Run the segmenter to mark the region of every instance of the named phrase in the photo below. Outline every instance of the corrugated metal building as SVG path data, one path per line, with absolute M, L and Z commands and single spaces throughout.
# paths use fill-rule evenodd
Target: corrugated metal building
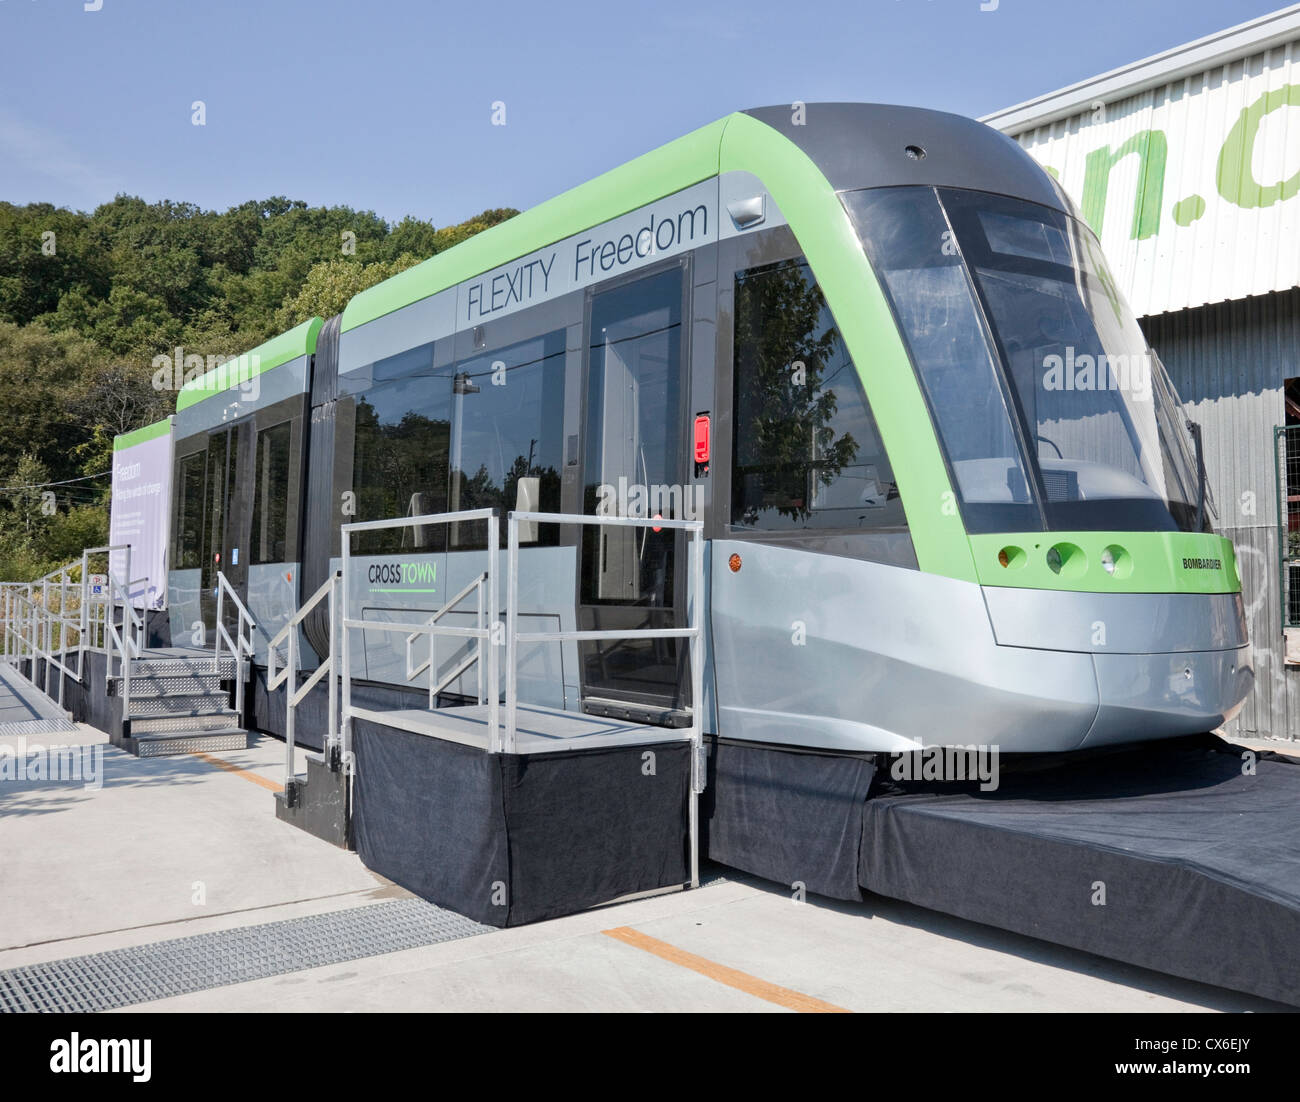
M 1286 544 L 1300 545 L 1300 381 L 1292 387 L 1294 431 L 1275 432 L 1288 423 L 1287 381 L 1300 379 L 1300 4 L 994 114 L 982 120 L 1013 136 L 1057 178 L 1101 237 L 1104 250 L 1147 334 L 1204 432 L 1207 472 L 1218 509 L 1217 525 L 1236 545 L 1256 658 L 1256 689 L 1233 729 L 1262 737 L 1300 738 L 1300 666 L 1286 664 L 1288 634 L 1293 655 L 1300 653 L 1300 613 L 1300 569 L 1283 561 Z M 1289 439 L 1294 468 L 1290 487 L 1283 467 Z M 1283 595 L 1294 579 L 1296 596 Z

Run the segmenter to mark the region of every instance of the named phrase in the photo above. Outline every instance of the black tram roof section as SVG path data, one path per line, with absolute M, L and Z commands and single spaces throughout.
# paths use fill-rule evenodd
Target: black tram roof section
M 798 117 L 791 104 L 753 108 L 744 112 L 781 133 L 815 162 L 835 190 L 914 185 L 965 188 L 1015 197 L 1073 214 L 1072 205 L 1042 167 L 1014 140 L 987 125 L 961 115 L 917 107 L 863 103 L 807 103 Z

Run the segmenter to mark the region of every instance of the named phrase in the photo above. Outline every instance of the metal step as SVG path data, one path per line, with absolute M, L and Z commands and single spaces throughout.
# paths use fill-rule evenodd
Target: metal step
M 229 693 L 223 691 L 194 693 L 150 694 L 137 694 L 133 682 L 130 703 L 130 718 L 158 716 L 181 716 L 224 711 L 229 709 Z
M 166 756 L 196 752 L 213 752 L 244 749 L 248 746 L 248 732 L 241 728 L 230 727 L 221 729 L 187 732 L 159 732 L 134 735 L 125 742 L 125 747 L 138 757 Z
M 227 708 L 212 712 L 136 717 L 130 720 L 130 737 L 147 734 L 223 730 L 238 726 L 239 717 L 233 709 Z
M 164 658 L 144 658 L 132 660 L 131 667 L 132 679 L 143 677 L 209 676 L 218 675 L 226 680 L 236 676 L 236 663 L 234 658 L 222 656 L 218 667 L 218 660 L 212 657 Z
M 138 675 L 133 668 L 131 683 L 131 694 L 133 701 L 137 698 L 171 696 L 175 695 L 226 694 L 227 690 L 222 687 L 223 678 L 216 674 L 194 675 Z M 113 695 L 120 693 L 121 676 L 115 676 L 112 680 Z

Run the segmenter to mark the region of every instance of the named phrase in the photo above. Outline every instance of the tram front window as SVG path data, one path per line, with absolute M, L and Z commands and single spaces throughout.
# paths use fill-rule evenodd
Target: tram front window
M 1027 527 L 1055 530 L 1194 530 L 1199 510 L 1195 459 L 1176 394 L 1109 274 L 1095 235 L 1078 221 L 1056 210 L 1018 200 L 958 189 L 896 188 L 850 192 L 844 200 L 896 313 L 931 404 L 972 531 L 1011 531 L 1017 518 L 1006 502 L 1028 505 Z M 971 448 L 971 422 L 983 427 L 982 448 Z M 1017 443 L 1012 448 L 1005 432 L 1014 426 Z

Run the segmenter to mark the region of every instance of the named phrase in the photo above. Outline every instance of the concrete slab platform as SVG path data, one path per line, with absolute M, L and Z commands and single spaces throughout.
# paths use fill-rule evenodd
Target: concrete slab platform
M 283 744 L 262 738 L 247 749 L 217 756 L 193 755 L 140 760 L 108 744 L 106 735 L 82 724 L 79 731 L 44 740 L 0 738 L 0 746 L 23 747 L 29 755 L 54 743 L 85 748 L 101 762 L 98 782 L 28 780 L 0 783 L 0 967 L 10 966 L 9 954 L 26 946 L 59 945 L 58 957 L 86 950 L 67 945 L 73 940 L 140 929 L 147 940 L 158 940 L 158 930 L 172 924 L 366 892 L 388 885 L 349 855 L 275 819 L 273 793 L 283 781 Z
M 1118 964 L 886 900 L 848 906 L 820 900 L 798 904 L 769 885 L 738 879 L 671 896 L 639 900 L 544 923 L 493 932 L 444 944 L 143 1004 L 138 1009 L 178 1011 L 662 1012 L 789 1012 L 804 1009 L 863 1011 L 1169 1012 L 1286 1010 L 1278 1005 Z
M 689 892 L 639 899 L 555 920 L 179 996 L 126 1009 L 177 1011 L 795 1011 L 1264 1011 L 1286 1009 L 1262 1000 L 1173 978 L 885 899 L 845 905 L 813 897 L 798 904 L 780 887 L 714 867 L 726 879 Z M 102 785 L 43 781 L 0 781 L 0 969 L 362 906 L 408 895 L 365 869 L 357 858 L 275 819 L 273 793 L 283 781 L 283 744 L 261 738 L 245 751 L 142 761 L 106 745 L 104 735 L 84 726 L 60 741 L 101 754 Z M 37 740 L 6 740 L 31 752 Z

